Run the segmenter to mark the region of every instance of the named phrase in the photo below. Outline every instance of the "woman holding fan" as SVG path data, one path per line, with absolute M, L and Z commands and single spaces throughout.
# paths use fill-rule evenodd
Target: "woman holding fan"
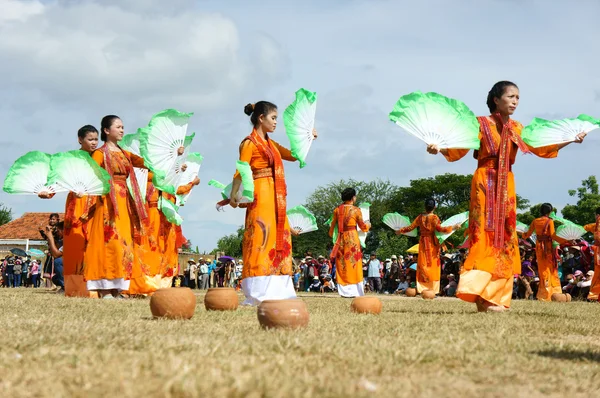
M 471 248 L 464 265 L 465 272 L 461 277 L 456 296 L 464 300 L 476 303 L 479 311 L 503 311 L 511 306 L 513 275 L 521 273 L 521 267 L 516 231 L 516 198 L 514 178 L 512 169 L 518 150 L 545 158 L 555 158 L 559 150 L 570 143 L 564 143 L 534 148 L 525 143 L 521 137 L 522 125 L 509 117 L 515 112 L 519 102 L 519 89 L 513 82 L 502 81 L 495 84 L 488 94 L 487 103 L 491 116 L 478 117 L 480 148 L 473 154 L 479 163 L 472 180 L 469 225 Z M 436 145 L 429 145 L 426 150 L 432 154 L 442 153 L 448 161 L 457 161 L 468 153 L 469 149 L 442 149 Z M 576 142 L 582 142 L 586 133 L 582 133 L 576 136 Z
M 283 160 L 297 161 L 290 151 L 269 138 L 268 134 L 273 133 L 277 125 L 277 106 L 267 101 L 260 101 L 255 104 L 248 104 L 244 109 L 245 114 L 249 116 L 253 126 L 251 134 L 243 140 L 239 148 L 240 161 L 249 163 L 252 170 L 254 182 L 254 201 L 247 206 L 245 228 L 243 240 L 243 258 L 242 287 L 246 298 L 245 305 L 256 305 L 265 300 L 280 299 L 288 299 L 296 297 L 292 279 L 291 234 L 296 232 L 290 231 L 286 213 L 286 201 L 287 191 L 283 164 Z M 231 192 L 238 192 L 242 181 L 240 173 L 236 172 L 233 179 Z M 234 208 L 238 206 L 238 200 L 235 194 L 231 194 L 230 205 Z M 314 138 L 318 134 L 313 130 Z

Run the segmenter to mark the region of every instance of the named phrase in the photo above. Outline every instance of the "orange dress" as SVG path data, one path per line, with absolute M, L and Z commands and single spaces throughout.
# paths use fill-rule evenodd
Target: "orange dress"
M 594 244 L 593 248 L 594 256 L 594 275 L 592 279 L 592 282 L 588 296 L 588 300 L 600 300 L 600 215 L 597 215 L 595 223 L 588 224 L 584 226 L 585 230 L 594 234 Z
M 63 240 L 63 268 L 65 292 L 65 296 L 76 297 L 90 297 L 90 292 L 87 290 L 84 278 L 84 255 L 87 243 L 87 234 L 88 220 L 86 217 L 96 198 L 89 196 L 77 197 L 75 193 L 69 192 L 66 199 Z
M 523 235 L 523 239 L 528 239 L 534 232 L 537 236 L 536 253 L 536 258 L 538 267 L 539 281 L 539 286 L 537 296 L 538 300 L 545 301 L 550 301 L 553 293 L 562 293 L 561 283 L 558 274 L 558 268 L 552 245 L 553 240 L 561 244 L 566 243 L 567 241 L 555 235 L 554 221 L 547 216 L 543 216 L 534 220 L 531 224 L 529 230 Z
M 438 216 L 432 213 L 419 215 L 410 226 L 400 229 L 401 234 L 409 232 L 419 227 L 419 250 L 417 262 L 417 289 L 420 294 L 424 290 L 433 290 L 436 294 L 440 292 L 441 266 L 440 255 L 440 243 L 434 232 L 447 233 L 452 232 L 452 226 L 448 227 L 442 227 L 441 222 Z
M 362 260 L 363 256 L 358 234 L 357 225 L 363 232 L 367 232 L 370 228 L 363 222 L 362 213 L 359 208 L 349 203 L 344 203 L 334 210 L 333 217 L 329 232 L 329 236 L 333 237 L 335 228 L 338 227 L 338 237 L 331 255 L 335 259 L 336 269 L 336 281 L 340 289 L 340 294 L 343 293 L 344 287 L 350 285 L 362 284 L 363 280 Z
M 243 256 L 242 287 L 247 299 L 244 304 L 255 305 L 264 300 L 273 299 L 282 299 L 296 297 L 292 279 L 292 249 L 290 229 L 286 213 L 286 199 L 287 193 L 282 160 L 295 161 L 290 151 L 268 138 L 264 139 L 255 130 L 240 144 L 240 160 L 249 163 L 253 173 L 254 183 L 254 201 L 246 206 L 245 229 L 242 246 Z M 239 171 L 233 177 L 239 179 Z
M 141 265 L 135 265 L 141 260 L 137 255 L 134 246 L 134 240 L 139 243 L 144 232 L 142 228 L 147 216 L 133 172 L 133 167 L 145 167 L 142 158 L 123 150 L 111 151 L 105 145 L 92 153 L 92 158 L 111 175 L 111 189 L 108 195 L 98 197 L 92 212 L 93 216 L 88 225 L 88 244 L 84 255 L 85 268 L 84 272 L 88 290 L 104 290 L 115 289 L 121 291 L 128 290 L 134 268 L 141 269 Z M 132 176 L 133 196 L 129 192 L 126 181 L 128 176 Z
M 478 162 L 478 167 L 474 173 L 471 188 L 469 222 L 470 250 L 464 265 L 464 272 L 461 276 L 456 296 L 470 303 L 482 299 L 494 305 L 509 307 L 511 300 L 514 274 L 521 274 L 521 266 L 516 229 L 516 196 L 514 178 L 512 169 L 518 150 L 534 154 L 539 157 L 548 158 L 556 157 L 558 153 L 558 145 L 539 148 L 533 148 L 525 144 L 520 137 L 523 126 L 518 122 L 511 119 L 503 125 L 499 116 L 479 117 L 481 147 L 474 155 Z M 449 149 L 445 157 L 450 161 L 457 161 L 466 155 L 470 150 L 458 149 Z

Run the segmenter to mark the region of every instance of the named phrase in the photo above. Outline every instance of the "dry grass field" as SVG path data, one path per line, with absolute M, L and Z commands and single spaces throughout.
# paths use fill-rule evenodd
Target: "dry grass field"
M 476 313 L 474 307 L 453 298 L 429 301 L 392 296 L 380 296 L 384 304 L 382 315 L 360 315 L 349 312 L 350 301 L 333 295 L 302 294 L 311 315 L 309 328 L 299 331 L 265 331 L 258 326 L 255 308 L 243 307 L 234 312 L 206 312 L 200 293 L 195 316 L 189 321 L 152 320 L 147 299 L 103 300 L 65 298 L 39 289 L 0 289 L 0 321 L 2 336 L 0 355 L 0 397 L 348 397 L 352 396 L 411 397 L 600 397 L 600 304 L 580 303 L 544 303 L 532 301 L 516 301 L 509 313 L 498 314 Z

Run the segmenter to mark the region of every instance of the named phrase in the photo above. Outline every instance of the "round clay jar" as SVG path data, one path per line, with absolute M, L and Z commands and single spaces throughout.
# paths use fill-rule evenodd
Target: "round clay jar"
M 257 316 L 260 324 L 264 329 L 273 328 L 281 328 L 296 329 L 306 327 L 309 321 L 309 316 L 306 305 L 301 299 L 288 299 L 286 300 L 265 300 L 257 307 Z
M 406 296 L 409 297 L 415 297 L 417 294 L 416 288 L 407 288 L 405 292 Z
M 421 292 L 421 297 L 424 299 L 430 300 L 435 299 L 436 295 L 434 291 L 429 289 Z
M 355 297 L 351 304 L 351 310 L 356 313 L 375 314 L 380 314 L 382 309 L 382 304 L 381 300 L 376 297 L 370 296 L 364 296 L 360 297 Z
M 204 303 L 206 310 L 215 310 L 220 311 L 235 310 L 238 308 L 239 302 L 238 296 L 233 288 L 209 288 L 206 294 L 204 299 Z
M 188 288 L 166 288 L 156 290 L 150 300 L 150 308 L 154 318 L 181 319 L 190 319 L 194 314 L 196 306 L 196 298 L 192 291 Z

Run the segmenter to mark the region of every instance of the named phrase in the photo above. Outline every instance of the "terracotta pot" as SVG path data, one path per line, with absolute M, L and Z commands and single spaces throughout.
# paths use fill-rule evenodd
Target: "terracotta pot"
M 415 297 L 417 293 L 416 288 L 407 288 L 405 292 L 406 296 L 409 297 Z
M 264 328 L 285 328 L 294 329 L 306 327 L 309 321 L 309 316 L 306 305 L 301 299 L 289 299 L 287 300 L 267 300 L 262 302 L 258 307 L 257 314 L 260 325 Z
M 351 310 L 357 313 L 361 313 L 380 314 L 382 309 L 382 302 L 377 297 L 369 296 L 363 296 L 361 297 L 355 297 L 351 304 Z
M 570 302 L 571 300 L 571 295 L 567 293 L 566 294 L 560 293 L 555 293 L 551 296 L 551 300 L 555 302 Z
M 154 318 L 183 319 L 190 319 L 194 314 L 196 306 L 196 298 L 192 291 L 188 288 L 167 288 L 165 289 L 159 289 L 155 291 L 150 300 L 150 308 Z
M 430 300 L 435 299 L 436 295 L 434 291 L 429 289 L 421 292 L 421 296 L 423 299 L 427 299 Z
M 233 288 L 209 288 L 206 294 L 204 299 L 204 303 L 206 310 L 219 310 L 217 311 L 235 310 L 238 308 L 239 302 L 238 296 Z

